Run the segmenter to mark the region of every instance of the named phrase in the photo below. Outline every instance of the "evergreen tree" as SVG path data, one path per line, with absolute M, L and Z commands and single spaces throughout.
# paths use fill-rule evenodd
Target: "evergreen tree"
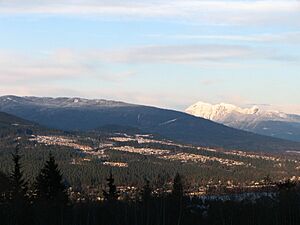
M 118 193 L 117 188 L 115 184 L 114 183 L 114 179 L 112 173 L 113 172 L 110 172 L 110 176 L 105 180 L 107 180 L 108 190 L 109 188 L 108 192 L 104 190 L 103 189 L 103 193 L 105 200 L 110 201 L 115 201 L 117 200 L 119 196 L 119 191 Z
M 49 159 L 41 170 L 39 174 L 36 179 L 36 193 L 39 200 L 46 200 L 51 202 L 54 203 L 62 205 L 66 204 L 68 200 L 67 190 L 65 184 L 64 186 L 62 175 L 59 169 L 54 157 L 50 154 Z
M 170 214 L 174 215 L 173 216 L 173 217 L 169 219 L 169 224 L 171 225 L 175 224 L 180 225 L 182 220 L 183 208 L 184 208 L 183 203 L 184 192 L 183 191 L 183 186 L 181 177 L 179 173 L 176 173 L 176 174 L 173 181 L 173 185 L 171 197 Z
M 23 170 L 22 172 L 20 161 L 21 157 L 18 152 L 19 147 L 17 145 L 15 154 L 12 154 L 14 164 L 14 168 L 10 177 L 11 189 L 11 199 L 14 200 L 18 201 L 22 201 L 26 199 L 26 193 L 28 189 L 27 187 L 27 183 L 24 177 Z
M 147 225 L 150 224 L 151 218 L 151 210 L 152 190 L 150 186 L 150 183 L 148 179 L 145 179 L 145 184 L 141 193 L 142 201 L 142 216 L 143 224 Z
M 296 220 L 295 216 L 298 215 L 300 206 L 300 199 L 297 188 L 296 182 L 289 180 L 284 181 L 284 182 L 277 184 L 279 191 L 278 198 L 280 205 L 279 209 L 280 211 L 281 223 L 284 224 L 292 224 L 294 223 L 299 224 L 300 221 L 296 221 L 299 223 L 296 223 L 295 218 Z
M 172 191 L 172 195 L 173 197 L 178 199 L 182 199 L 184 193 L 183 192 L 183 186 L 181 177 L 179 173 L 176 173 L 175 177 L 174 178 Z
M 22 172 L 20 161 L 21 157 L 18 151 L 20 146 L 16 146 L 16 151 L 12 156 L 14 164 L 14 168 L 11 174 L 10 179 L 10 184 L 11 186 L 9 191 L 10 193 L 10 204 L 12 216 L 13 224 L 16 225 L 25 225 L 30 224 L 29 205 L 30 207 L 27 194 L 28 187 L 27 189 L 27 183 L 24 177 L 23 170 Z
M 150 183 L 148 179 L 145 179 L 145 184 L 144 186 L 141 194 L 142 200 L 144 203 L 148 203 L 152 196 L 152 190 L 150 186 Z

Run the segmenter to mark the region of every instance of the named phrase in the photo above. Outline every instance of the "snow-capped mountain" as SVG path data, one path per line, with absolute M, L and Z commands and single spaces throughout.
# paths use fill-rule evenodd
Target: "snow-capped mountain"
M 97 99 L 69 98 L 61 97 L 57 98 L 41 97 L 0 96 L 0 111 L 8 113 L 30 121 L 35 122 L 46 127 L 67 131 L 94 131 L 110 129 L 124 129 L 158 135 L 164 138 L 182 143 L 211 147 L 217 147 L 227 149 L 236 149 L 254 151 L 298 151 L 300 148 L 300 143 L 293 142 L 264 136 L 236 129 L 202 118 L 197 118 L 189 114 L 177 111 L 141 105 L 130 104 L 122 102 Z
M 250 108 L 242 108 L 231 104 L 223 103 L 217 104 L 215 105 L 207 103 L 201 102 L 197 102 L 191 106 L 186 109 L 186 112 L 192 115 L 205 118 L 228 126 L 253 132 L 270 136 L 292 140 L 296 141 L 300 141 L 300 116 L 296 115 L 288 114 L 283 112 L 272 110 L 267 110 L 254 106 Z
M 222 121 L 224 118 L 233 113 L 236 113 L 244 115 L 252 115 L 258 113 L 259 109 L 259 108 L 255 106 L 251 108 L 246 108 L 244 109 L 231 104 L 222 103 L 214 105 L 207 103 L 201 102 L 197 102 L 197 103 L 193 105 L 186 109 L 186 112 L 195 116 L 197 116 L 216 121 Z

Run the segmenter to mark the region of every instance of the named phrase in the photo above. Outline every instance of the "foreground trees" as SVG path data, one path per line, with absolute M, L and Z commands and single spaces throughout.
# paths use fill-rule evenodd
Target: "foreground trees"
M 108 191 L 104 190 L 103 189 L 103 194 L 106 201 L 111 202 L 113 202 L 117 200 L 119 196 L 119 193 L 118 193 L 116 185 L 114 183 L 114 179 L 111 171 L 110 170 L 110 174 L 109 177 L 105 180 L 107 180 Z
M 50 204 L 59 205 L 66 205 L 68 201 L 67 189 L 63 181 L 62 175 L 59 169 L 58 170 L 58 165 L 55 161 L 54 157 L 50 154 L 49 158 L 46 162 L 44 166 L 41 170 L 39 174 L 36 179 L 35 189 L 36 191 L 36 198 L 40 201 L 46 201 L 52 203 Z
M 144 187 L 133 197 L 120 199 L 120 194 L 111 171 L 108 177 L 107 184 L 103 191 L 104 201 L 96 201 L 85 195 L 85 199 L 78 199 L 69 200 L 67 188 L 62 175 L 54 158 L 51 154 L 40 171 L 33 185 L 29 185 L 22 169 L 22 158 L 17 150 L 12 156 L 13 168 L 10 175 L 0 174 L 0 225 L 7 225 L 198 225 L 242 225 L 300 225 L 300 198 L 299 183 L 288 181 L 278 184 L 278 191 L 268 193 L 256 199 L 230 200 L 223 200 L 216 198 L 207 200 L 185 196 L 184 179 L 177 173 L 172 182 L 172 188 L 171 192 L 153 190 L 150 181 L 146 179 Z
M 10 176 L 10 186 L 8 202 L 9 202 L 9 206 L 11 214 L 10 222 L 13 224 L 19 225 L 28 224 L 31 222 L 31 218 L 32 218 L 30 214 L 31 212 L 29 208 L 30 206 L 29 199 L 27 194 L 28 188 L 28 184 L 24 176 L 24 174 L 22 170 L 20 161 L 21 157 L 18 152 L 18 147 L 17 145 L 16 151 L 12 156 L 14 167 L 12 172 Z
M 34 187 L 34 191 L 35 195 L 33 196 L 34 204 L 33 204 L 35 215 L 36 215 L 35 220 L 38 224 L 49 225 L 55 224 L 59 224 L 63 223 L 66 207 L 68 202 L 68 198 L 67 189 L 63 182 L 62 174 L 58 168 L 58 165 L 55 161 L 54 157 L 50 154 L 48 159 L 36 179 Z

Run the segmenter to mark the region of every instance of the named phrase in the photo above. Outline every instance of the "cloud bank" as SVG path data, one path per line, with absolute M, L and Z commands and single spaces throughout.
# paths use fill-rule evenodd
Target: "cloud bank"
M 10 0 L 0 2 L 0 15 L 24 15 L 28 14 L 45 15 L 91 16 L 96 17 L 110 17 L 122 19 L 126 18 L 131 19 L 168 19 L 186 21 L 203 24 L 234 25 L 254 25 L 279 24 L 293 26 L 300 26 L 300 2 L 297 0 L 255 0 L 249 1 L 237 0 L 222 1 L 214 0 L 210 1 L 206 0 L 167 0 L 153 1 L 155 0 L 143 1 L 126 0 L 118 1 L 114 0 L 108 1 L 71 0 L 51 1 L 48 0 L 42 1 Z
M 203 65 L 209 65 L 213 68 L 220 63 L 231 65 L 232 63 L 245 62 L 250 63 L 254 60 L 298 61 L 298 59 L 288 56 L 273 49 L 263 49 L 240 45 L 204 45 L 200 45 L 164 46 L 164 45 L 136 47 L 121 49 L 108 50 L 98 49 L 83 50 L 59 49 L 53 51 L 27 55 L 27 54 L 9 51 L 0 51 L 0 77 L 3 84 L 12 84 L 16 82 L 25 82 L 32 81 L 36 82 L 43 76 L 43 81 L 47 80 L 69 80 L 86 78 L 110 81 L 121 81 L 126 78 L 134 76 L 136 72 L 128 69 L 124 69 L 119 72 L 112 72 L 108 67 L 122 64 L 126 66 L 142 64 L 192 64 L 200 66 Z

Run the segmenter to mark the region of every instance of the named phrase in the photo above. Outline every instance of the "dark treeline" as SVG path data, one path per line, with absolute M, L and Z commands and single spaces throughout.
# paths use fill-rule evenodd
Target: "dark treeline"
M 228 200 L 210 200 L 204 201 L 200 198 L 186 196 L 181 176 L 177 173 L 173 180 L 172 189 L 159 192 L 153 190 L 149 181 L 145 178 L 144 187 L 133 197 L 121 197 L 111 172 L 107 179 L 107 186 L 103 191 L 104 200 L 96 201 L 88 198 L 70 199 L 68 190 L 54 157 L 50 154 L 47 160 L 37 176 L 33 185 L 29 185 L 22 169 L 21 158 L 17 150 L 12 156 L 13 169 L 10 174 L 0 173 L 0 225 L 7 225 L 198 225 L 292 225 L 300 225 L 300 197 L 297 184 L 290 181 L 278 184 L 277 191 L 261 197 L 255 200 L 251 199 L 245 199 L 240 201 Z

